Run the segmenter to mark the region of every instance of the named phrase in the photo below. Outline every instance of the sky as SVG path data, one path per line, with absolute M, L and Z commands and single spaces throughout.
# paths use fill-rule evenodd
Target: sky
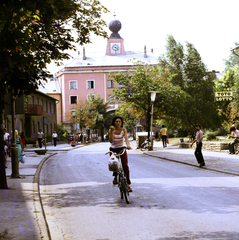
M 239 23 L 238 18 L 239 4 L 238 0 L 160 0 L 149 0 L 145 1 L 139 0 L 100 0 L 101 4 L 108 8 L 110 12 L 102 17 L 108 23 L 114 19 L 114 11 L 117 18 L 121 23 L 122 27 L 119 33 L 124 40 L 125 51 L 143 51 L 145 45 L 149 51 L 152 47 L 155 53 L 159 55 L 163 54 L 166 50 L 165 48 L 167 35 L 172 35 L 176 41 L 180 42 L 184 47 L 186 42 L 192 43 L 199 53 L 204 63 L 206 64 L 209 71 L 213 70 L 222 72 L 225 67 L 223 59 L 228 59 L 235 42 L 239 42 Z M 105 54 L 107 39 L 91 35 L 92 44 L 85 45 L 86 52 L 101 52 Z M 55 73 L 59 68 L 53 63 L 47 68 L 51 73 Z M 77 55 L 77 52 L 68 52 L 74 59 Z M 77 51 L 82 52 L 82 46 L 77 46 Z M 106 30 L 110 36 L 111 32 L 107 26 Z M 68 60 L 63 62 L 66 64 L 72 60 Z

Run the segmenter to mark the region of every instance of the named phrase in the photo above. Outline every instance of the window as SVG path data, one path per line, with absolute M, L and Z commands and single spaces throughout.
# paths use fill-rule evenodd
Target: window
M 46 102 L 47 101 L 43 100 L 43 111 L 46 112 Z
M 75 81 L 69 81 L 69 89 L 72 90 L 77 90 L 77 81 L 73 80 Z
M 90 100 L 90 94 L 87 94 L 87 100 Z M 94 99 L 94 97 L 96 95 L 93 94 L 91 94 Z
M 108 88 L 114 88 L 114 82 L 112 80 L 108 80 L 107 83 Z
M 77 96 L 70 96 L 70 104 L 77 104 Z
M 87 80 L 87 89 L 94 89 L 95 87 L 95 81 L 93 80 Z
M 110 95 L 108 95 L 108 100 L 110 103 L 114 103 L 115 102 L 114 98 Z

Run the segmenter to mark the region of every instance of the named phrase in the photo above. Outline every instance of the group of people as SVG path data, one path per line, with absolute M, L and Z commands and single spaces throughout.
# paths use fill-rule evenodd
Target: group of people
M 72 141 L 81 142 L 86 142 L 87 140 L 87 134 L 85 133 L 75 134 L 71 133 L 73 134 L 68 133 L 67 135 L 68 143 L 69 145 Z
M 45 145 L 44 132 L 43 134 L 42 129 L 39 129 L 38 136 L 38 142 L 39 148 L 42 148 L 42 145 Z M 53 130 L 52 139 L 54 146 L 58 145 L 57 144 L 57 140 L 58 136 L 55 130 L 54 132 Z

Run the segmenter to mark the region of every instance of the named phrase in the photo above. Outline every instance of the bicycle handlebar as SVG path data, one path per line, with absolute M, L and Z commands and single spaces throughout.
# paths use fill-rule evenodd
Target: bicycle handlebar
M 124 147 L 121 151 L 121 152 L 117 154 L 116 152 L 110 151 L 104 154 L 106 155 L 110 153 L 114 154 L 116 157 L 119 156 L 123 155 L 125 153 L 126 149 L 126 147 Z

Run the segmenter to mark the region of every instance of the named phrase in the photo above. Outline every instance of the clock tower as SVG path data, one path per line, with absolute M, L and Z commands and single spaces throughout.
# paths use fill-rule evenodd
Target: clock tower
M 107 41 L 106 55 L 125 55 L 124 43 L 124 39 L 122 39 L 118 32 L 120 31 L 121 27 L 121 23 L 119 20 L 113 19 L 109 24 L 109 28 L 111 31 L 112 32 L 109 39 Z

